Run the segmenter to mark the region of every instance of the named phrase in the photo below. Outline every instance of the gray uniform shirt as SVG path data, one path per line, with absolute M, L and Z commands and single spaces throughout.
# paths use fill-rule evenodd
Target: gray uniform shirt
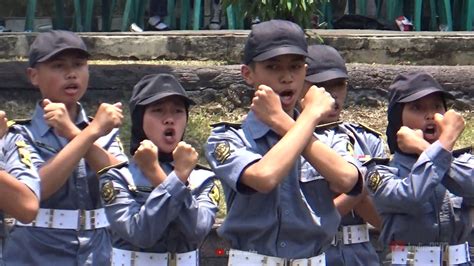
M 441 146 L 438 140 L 433 144 L 418 157 L 396 153 L 391 161 L 390 166 L 379 165 L 368 173 L 368 184 L 374 195 L 376 207 L 383 217 L 383 228 L 380 236 L 385 246 L 394 243 L 409 245 L 432 245 L 447 244 L 451 245 L 462 244 L 467 240 L 472 228 L 468 210 L 473 206 L 474 188 L 474 158 L 470 153 L 465 153 L 456 158 Z
M 370 157 L 375 158 L 386 158 L 385 148 L 385 144 L 378 133 L 358 124 L 344 122 L 336 126 L 321 132 L 327 137 L 326 141 L 333 142 L 330 140 L 340 134 L 349 136 L 350 142 L 353 146 L 348 148 L 353 150 L 353 156 L 362 162 Z M 370 242 L 345 245 L 340 241 L 335 244 L 330 246 L 326 253 L 326 259 L 327 265 L 341 265 L 349 266 L 356 265 L 367 266 L 371 265 L 375 266 L 380 264 L 378 255 Z M 364 219 L 352 211 L 341 218 L 341 226 L 365 224 Z
M 58 265 L 110 265 L 111 242 L 109 234 L 106 228 L 85 231 L 15 226 L 11 232 L 10 237 L 5 249 L 5 258 L 13 264 L 47 265 L 53 262 Z M 82 159 L 65 184 L 48 199 L 41 201 L 40 208 L 74 210 L 82 209 L 87 210 L 97 209 L 102 207 L 99 190 L 99 182 L 96 175 Z M 42 108 L 37 105 L 31 122 L 24 125 L 24 136 L 38 152 L 40 159 L 32 162 L 39 168 L 54 156 L 69 142 L 65 139 L 55 134 L 53 129 L 48 126 L 43 118 L 44 113 Z M 121 149 L 117 140 L 118 130 L 114 130 L 109 134 L 95 141 L 110 153 L 116 156 L 118 160 L 123 161 L 127 160 Z M 81 106 L 75 124 L 80 128 L 85 128 L 90 122 Z
M 287 177 L 273 190 L 268 193 L 259 193 L 239 181 L 241 175 L 246 168 L 262 158 L 280 139 L 271 129 L 256 118 L 251 111 L 239 129 L 225 124 L 214 128 L 206 146 L 206 155 L 209 162 L 216 174 L 222 181 L 226 198 L 228 214 L 223 224 L 217 232 L 224 238 L 230 240 L 232 248 L 272 256 L 287 258 L 306 258 L 318 255 L 325 251 L 330 244 L 339 223 L 340 217 L 334 206 L 328 183 L 302 156 L 295 162 Z M 354 193 L 361 192 L 354 189 Z
M 36 168 L 32 163 L 38 155 L 35 149 L 26 142 L 22 135 L 18 133 L 19 127 L 13 126 L 0 141 L 0 171 L 5 171 L 16 178 L 30 189 L 31 189 L 38 199 L 40 198 L 40 179 Z M 0 265 L 4 265 L 3 254 L 3 248 L 6 238 L 8 237 L 6 227 L 4 223 L 4 214 L 0 210 Z
M 161 167 L 168 175 L 163 183 L 154 188 L 135 163 L 131 163 L 129 167 L 113 168 L 107 171 L 101 178 L 102 187 L 111 182 L 115 191 L 113 197 L 103 197 L 105 203 L 107 216 L 110 221 L 114 248 L 137 251 L 159 253 L 174 252 L 181 253 L 196 250 L 212 228 L 217 210 L 217 206 L 213 199 L 218 195 L 211 195 L 216 193 L 217 188 L 214 183 L 214 175 L 211 171 L 197 168 L 190 173 L 188 186 L 182 183 L 176 175 L 172 163 L 160 163 Z M 135 185 L 137 189 L 131 189 Z

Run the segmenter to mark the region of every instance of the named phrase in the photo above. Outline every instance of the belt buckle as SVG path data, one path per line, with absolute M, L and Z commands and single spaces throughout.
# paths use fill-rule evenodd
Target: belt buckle
M 53 228 L 54 218 L 54 209 L 50 209 L 48 213 L 49 213 L 48 222 L 48 228 Z
M 416 247 L 414 246 L 407 246 L 407 265 L 415 265 L 415 261 Z
M 95 210 L 91 210 L 90 212 L 89 210 L 90 216 L 90 226 L 92 230 L 96 229 L 96 219 Z
M 170 252 L 169 254 L 168 252 L 168 266 L 177 266 L 177 258 L 176 253 L 174 253 Z
M 79 211 L 78 209 L 78 231 L 83 230 L 85 230 L 86 222 L 86 211 L 84 209 L 80 209 Z
M 341 243 L 344 244 L 344 234 L 342 230 L 338 230 L 336 233 L 336 235 L 334 237 L 335 241 L 334 246 L 338 246 L 340 242 Z
M 450 265 L 449 260 L 449 244 L 444 244 L 441 246 L 442 258 L 442 265 Z

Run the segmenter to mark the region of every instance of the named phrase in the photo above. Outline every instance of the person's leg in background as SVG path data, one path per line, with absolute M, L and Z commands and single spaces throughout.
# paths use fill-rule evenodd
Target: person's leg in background
M 331 5 L 332 11 L 333 20 L 336 20 L 340 18 L 344 15 L 346 10 L 347 0 L 332 0 L 334 1 L 330 1 Z
M 211 15 L 209 27 L 210 30 L 219 30 L 221 27 L 221 22 L 220 18 L 221 14 L 221 5 L 220 0 L 212 0 Z
M 150 17 L 148 21 L 149 25 L 154 29 L 152 30 L 160 30 L 158 31 L 167 30 L 170 28 L 164 22 L 164 18 L 168 15 L 167 12 L 167 0 L 150 0 L 150 4 L 149 9 L 150 13 Z

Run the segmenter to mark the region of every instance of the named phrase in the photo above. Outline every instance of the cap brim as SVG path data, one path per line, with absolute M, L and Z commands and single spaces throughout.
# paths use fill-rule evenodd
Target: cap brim
M 333 69 L 335 70 L 326 70 L 323 72 L 310 75 L 306 76 L 305 80 L 311 83 L 320 83 L 335 79 L 343 78 L 347 79 L 349 78 L 347 74 L 347 73 L 344 72 L 338 69 Z
M 444 97 L 448 99 L 454 99 L 454 96 L 451 94 L 443 90 L 438 89 L 440 88 L 431 87 L 430 88 L 426 88 L 422 90 L 408 96 L 399 100 L 400 101 L 396 101 L 400 103 L 405 103 L 415 101 L 430 94 L 436 93 L 440 93 L 443 94 Z
M 260 62 L 261 61 L 267 60 L 274 57 L 281 55 L 289 54 L 293 54 L 305 56 L 305 57 L 308 56 L 307 52 L 300 48 L 296 46 L 286 46 L 282 47 L 279 47 L 265 52 L 258 55 L 251 59 L 254 61 Z
M 47 55 L 37 60 L 36 62 L 41 63 L 47 61 L 57 55 L 63 52 L 68 51 L 76 51 L 81 53 L 85 55 L 85 57 L 90 57 L 90 53 L 87 51 L 86 50 L 75 47 L 65 47 L 55 50 Z
M 177 96 L 181 97 L 184 101 L 190 105 L 194 105 L 195 103 L 193 100 L 181 94 L 173 92 L 164 92 L 166 93 L 161 93 L 153 95 L 153 96 L 143 100 L 143 101 L 138 102 L 137 105 L 147 105 L 162 99 L 172 96 Z

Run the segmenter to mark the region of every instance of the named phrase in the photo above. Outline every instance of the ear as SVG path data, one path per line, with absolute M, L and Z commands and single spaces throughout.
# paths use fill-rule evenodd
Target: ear
M 28 67 L 27 70 L 27 74 L 29 78 L 31 83 L 36 87 L 38 87 L 38 70 L 35 68 Z
M 241 74 L 243 78 L 246 82 L 248 85 L 253 86 L 254 84 L 254 79 L 253 74 L 254 76 L 254 70 L 248 65 L 243 64 L 241 67 Z

